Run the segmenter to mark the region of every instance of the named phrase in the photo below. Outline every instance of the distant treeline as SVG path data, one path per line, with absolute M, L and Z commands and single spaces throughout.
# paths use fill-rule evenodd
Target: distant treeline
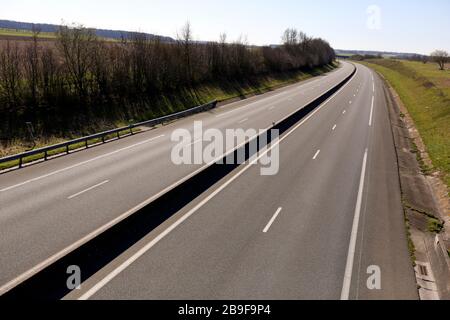
M 349 57 L 352 60 L 356 61 L 360 61 L 372 59 L 383 59 L 383 56 L 381 54 L 375 55 L 366 54 L 364 55 L 357 54 Z
M 406 54 L 404 55 L 399 55 L 391 58 L 399 59 L 402 60 L 417 61 L 421 62 L 426 63 L 432 60 L 429 56 L 417 54 Z M 348 58 L 355 61 L 361 61 L 373 59 L 384 59 L 384 57 L 380 54 L 374 55 L 368 54 L 362 55 L 359 54 L 351 56 Z
M 190 89 L 203 84 L 224 82 L 232 80 L 243 80 L 260 75 L 314 68 L 332 63 L 335 58 L 335 52 L 325 40 L 309 37 L 292 29 L 287 30 L 284 36 L 284 45 L 277 47 L 251 47 L 241 39 L 229 44 L 223 34 L 218 42 L 200 43 L 192 40 L 191 28 L 188 23 L 183 29 L 175 43 L 166 43 L 156 38 L 149 39 L 144 35 L 135 35 L 132 39 L 119 42 L 105 42 L 98 38 L 91 30 L 79 27 L 60 26 L 55 43 L 39 42 L 36 33 L 33 41 L 27 43 L 7 42 L 0 46 L 0 138 L 6 140 L 27 135 L 25 122 L 32 122 L 37 132 L 42 135 L 63 135 L 71 131 L 80 132 L 91 124 L 107 119 L 112 120 L 122 117 L 129 120 L 152 109 L 152 101 L 163 95 Z

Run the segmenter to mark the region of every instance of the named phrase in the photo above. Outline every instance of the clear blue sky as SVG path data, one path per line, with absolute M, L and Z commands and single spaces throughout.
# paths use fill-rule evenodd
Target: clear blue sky
M 257 45 L 279 43 L 283 30 L 288 27 L 296 27 L 311 35 L 322 37 L 330 42 L 334 48 L 428 53 L 437 48 L 450 50 L 450 0 L 444 0 L 340 0 L 220 0 L 39 0 L 0 0 L 0 19 L 6 19 L 30 22 L 43 22 L 59 24 L 61 21 L 81 23 L 89 27 L 106 28 L 147 32 L 170 36 L 174 36 L 187 19 L 191 22 L 196 38 L 202 40 L 216 40 L 221 32 L 226 32 L 230 39 L 235 39 L 241 35 L 247 36 L 249 42 Z M 376 5 L 374 9 L 367 11 L 371 5 Z

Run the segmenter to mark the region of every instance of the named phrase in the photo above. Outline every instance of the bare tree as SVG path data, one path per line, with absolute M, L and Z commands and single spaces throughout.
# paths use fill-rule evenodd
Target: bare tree
M 21 105 L 21 85 L 22 75 L 20 66 L 21 62 L 19 50 L 17 44 L 11 45 L 8 40 L 5 48 L 0 48 L 0 136 L 10 139 L 15 136 L 12 134 L 20 134 L 22 126 L 18 126 L 18 116 Z
M 433 52 L 432 52 L 430 56 L 431 56 L 432 60 L 438 64 L 440 69 L 441 70 L 445 70 L 445 64 L 448 62 L 449 58 L 449 53 L 443 50 L 437 50 Z
M 92 53 L 96 43 L 96 37 L 92 30 L 87 29 L 80 26 L 71 27 L 65 26 L 61 26 L 59 31 L 57 44 L 64 59 L 65 66 L 67 69 L 69 77 L 77 92 L 79 99 L 82 104 L 86 103 L 88 80 L 88 74 L 92 61 Z
M 222 72 L 226 72 L 227 68 L 226 66 L 227 56 L 227 34 L 224 32 L 220 34 L 219 42 L 220 46 L 220 68 Z
M 39 54 L 38 37 L 41 31 L 33 25 L 32 32 L 32 40 L 31 44 L 26 47 L 25 52 L 24 63 L 25 75 L 27 79 L 26 83 L 29 88 L 30 93 L 31 97 L 31 105 L 33 108 L 37 107 L 38 101 L 37 93 L 38 89 L 38 84 L 40 76 L 39 71 Z
M 181 33 L 176 37 L 178 37 L 178 41 L 181 45 L 183 49 L 183 57 L 186 76 L 189 82 L 192 81 L 192 69 L 191 62 L 192 56 L 191 58 L 192 52 L 192 44 L 193 38 L 191 25 L 189 21 L 188 20 L 182 29 L 181 28 Z
M 15 42 L 13 46 L 8 40 L 6 46 L 0 53 L 0 88 L 5 96 L 6 103 L 9 108 L 13 108 L 18 107 L 19 103 L 22 74 L 20 66 L 21 62 L 19 48 Z
M 296 29 L 292 28 L 287 28 L 289 29 L 286 29 L 282 37 L 283 43 L 285 46 L 292 47 L 296 46 L 298 43 L 298 32 Z
M 56 96 L 55 89 L 57 86 L 57 73 L 58 67 L 55 56 L 53 48 L 44 48 L 41 53 L 40 58 L 40 64 L 42 72 L 41 75 L 41 81 L 43 89 L 43 95 L 44 99 L 47 104 L 51 104 L 50 100 Z

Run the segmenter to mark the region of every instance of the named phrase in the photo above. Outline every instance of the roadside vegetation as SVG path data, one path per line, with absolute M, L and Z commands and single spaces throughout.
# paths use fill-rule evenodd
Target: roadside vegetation
M 448 64 L 444 64 L 444 70 L 441 70 L 441 64 L 423 61 L 404 61 L 388 59 L 372 59 L 364 62 L 365 64 L 379 72 L 386 78 L 396 91 L 405 105 L 414 121 L 421 136 L 435 168 L 442 173 L 443 179 L 450 189 L 450 69 Z M 426 168 L 425 173 L 429 173 L 431 168 Z
M 289 28 L 283 36 L 284 45 L 271 47 L 257 47 L 249 45 L 246 40 L 227 41 L 226 35 L 221 35 L 219 42 L 195 42 L 190 25 L 186 24 L 175 43 L 168 43 L 136 33 L 131 40 L 112 42 L 99 38 L 88 28 L 62 26 L 53 41 L 40 41 L 40 32 L 34 31 L 31 40 L 19 45 L 17 41 L 4 41 L 0 43 L 0 137 L 3 147 L 3 156 L 11 153 L 15 145 L 28 138 L 27 122 L 31 122 L 38 137 L 46 144 L 47 140 L 57 141 L 111 128 L 132 121 L 146 120 L 195 106 L 216 99 L 223 99 L 266 91 L 275 86 L 300 80 L 328 71 L 334 67 L 335 53 L 328 43 L 321 39 L 309 37 L 303 33 Z
M 202 101 L 211 101 L 215 99 L 219 101 L 225 101 L 231 99 L 246 97 L 271 91 L 279 87 L 291 84 L 311 78 L 325 73 L 331 71 L 339 65 L 333 62 L 332 64 L 306 71 L 286 72 L 273 75 L 265 75 L 249 81 L 231 81 L 225 84 L 216 83 L 212 83 L 199 86 L 191 94 L 196 96 L 199 100 L 198 104 Z M 0 157 L 24 152 L 33 148 L 40 148 L 51 145 L 78 138 L 84 135 L 71 131 L 61 135 L 37 136 L 33 141 L 23 138 L 16 138 L 10 141 L 4 141 L 0 148 Z M 91 127 L 91 133 L 96 130 L 102 130 L 106 128 L 126 126 L 131 123 L 121 119 L 117 119 L 116 121 L 106 122 Z M 18 161 L 12 161 L 8 163 L 0 164 L 0 170 L 18 166 Z M 25 164 L 43 158 L 43 154 L 23 159 Z M 71 150 L 75 150 L 79 147 L 84 147 L 83 142 L 78 145 L 71 146 Z M 171 110 L 176 111 L 175 106 L 167 104 L 164 106 Z M 64 148 L 56 151 L 53 155 L 66 152 Z M 92 140 L 91 145 L 97 142 Z M 134 131 L 139 132 L 138 127 Z M 137 122 L 136 118 L 131 121 Z

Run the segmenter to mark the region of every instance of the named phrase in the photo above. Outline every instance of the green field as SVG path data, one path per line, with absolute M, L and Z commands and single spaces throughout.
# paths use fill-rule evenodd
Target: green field
M 24 30 L 8 29 L 0 28 L 0 36 L 20 37 L 28 38 L 26 37 L 32 37 L 33 33 L 30 31 Z M 38 38 L 48 39 L 52 39 L 56 38 L 56 34 L 54 33 L 39 33 Z
M 18 39 L 23 38 L 30 38 L 34 35 L 31 31 L 25 30 L 10 29 L 0 28 L 0 37 L 9 37 Z M 39 39 L 44 40 L 46 39 L 53 40 L 57 38 L 57 34 L 55 33 L 45 32 L 41 32 L 38 36 Z M 121 41 L 117 39 L 103 38 L 100 37 L 101 40 L 109 42 L 118 42 Z
M 450 70 L 442 71 L 439 70 L 437 64 L 385 59 L 379 60 L 371 60 L 364 63 L 383 75 L 397 92 L 411 115 L 422 138 L 435 168 L 440 171 L 446 184 L 450 187 Z

